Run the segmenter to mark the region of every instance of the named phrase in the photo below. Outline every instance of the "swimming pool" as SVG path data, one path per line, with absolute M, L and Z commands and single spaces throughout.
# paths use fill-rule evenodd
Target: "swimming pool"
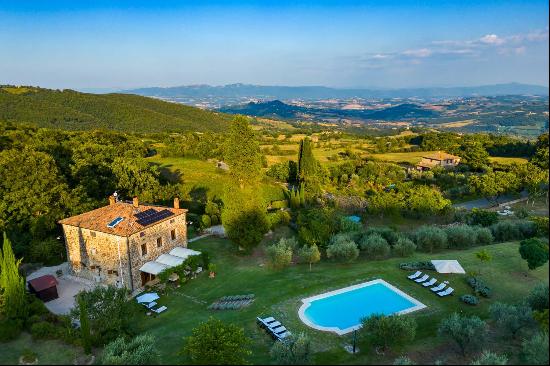
M 334 332 L 340 335 L 348 333 L 359 328 L 361 324 L 361 318 L 374 314 L 405 314 L 425 308 L 425 305 L 388 283 L 381 279 L 371 281 L 307 298 L 302 300 L 303 303 L 299 310 L 299 317 L 307 325 L 315 329 Z

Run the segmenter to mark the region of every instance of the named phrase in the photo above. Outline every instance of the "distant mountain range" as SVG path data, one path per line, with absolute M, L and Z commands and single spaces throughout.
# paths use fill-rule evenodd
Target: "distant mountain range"
M 246 104 L 224 107 L 218 110 L 221 112 L 233 114 L 240 114 L 258 117 L 277 119 L 290 119 L 294 120 L 301 119 L 327 120 L 334 119 L 375 120 L 400 120 L 438 117 L 439 113 L 433 110 L 427 109 L 415 104 L 409 103 L 405 103 L 377 110 L 348 110 L 324 108 L 311 108 L 287 104 L 277 100 L 265 102 L 251 102 Z
M 268 100 L 279 99 L 283 100 L 296 99 L 313 100 L 335 98 L 343 99 L 352 98 L 433 98 L 481 96 L 516 95 L 539 95 L 548 96 L 550 88 L 542 86 L 515 83 L 465 87 L 437 87 L 393 89 L 342 89 L 319 86 L 268 86 L 241 84 L 233 84 L 221 86 L 197 85 L 170 87 L 154 87 L 126 90 L 122 93 L 165 98 L 255 98 Z

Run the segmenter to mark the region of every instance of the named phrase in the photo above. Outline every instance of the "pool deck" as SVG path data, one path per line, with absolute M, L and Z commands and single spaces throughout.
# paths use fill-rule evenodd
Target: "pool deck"
M 339 335 L 344 335 L 360 328 L 361 328 L 361 324 L 344 329 L 341 329 L 337 327 L 323 327 L 311 322 L 306 316 L 305 312 L 312 302 L 317 300 L 322 299 L 361 288 L 377 284 L 382 284 L 391 290 L 415 304 L 415 306 L 393 313 L 400 315 L 406 314 L 426 308 L 426 305 L 420 302 L 382 279 L 374 280 L 350 286 L 318 295 L 303 299 L 302 300 L 302 304 L 298 313 L 301 320 L 310 327 L 322 331 L 327 331 L 334 332 Z

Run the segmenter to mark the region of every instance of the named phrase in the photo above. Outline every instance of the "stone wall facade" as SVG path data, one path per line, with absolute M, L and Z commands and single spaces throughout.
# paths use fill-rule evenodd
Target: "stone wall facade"
M 186 214 L 184 213 L 166 219 L 141 231 L 126 237 L 64 224 L 63 228 L 69 265 L 72 274 L 78 276 L 101 283 L 124 287 L 133 290 L 142 287 L 141 275 L 139 268 L 148 261 L 153 261 L 162 254 L 168 253 L 176 246 L 187 247 L 187 237 Z M 171 238 L 174 230 L 175 238 Z M 142 250 L 146 248 L 146 254 Z

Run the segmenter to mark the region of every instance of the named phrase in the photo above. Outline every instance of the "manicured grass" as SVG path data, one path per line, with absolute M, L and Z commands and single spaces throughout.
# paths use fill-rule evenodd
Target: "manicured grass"
M 68 365 L 73 364 L 76 355 L 83 355 L 82 349 L 68 345 L 56 340 L 33 340 L 30 335 L 26 333 L 22 333 L 16 340 L 6 343 L 0 343 L 0 365 L 18 364 L 20 357 L 26 348 L 37 354 L 38 364 L 46 365 L 51 364 L 63 364 Z
M 158 164 L 162 174 L 171 181 L 183 183 L 190 191 L 190 195 L 196 199 L 200 199 L 205 193 L 209 199 L 223 197 L 227 188 L 232 186 L 232 180 L 229 174 L 225 171 L 216 167 L 215 162 L 189 158 L 164 158 L 159 156 L 155 156 L 147 159 L 152 163 Z M 262 182 L 260 186 L 260 192 L 262 197 L 267 201 L 282 199 L 284 198 L 283 189 L 280 185 L 273 182 Z
M 525 158 L 519 157 L 489 157 L 490 162 L 494 163 L 509 164 L 515 163 L 520 164 L 524 164 L 528 162 L 529 161 Z
M 435 347 L 447 348 L 436 335 L 437 326 L 442 319 L 455 311 L 487 317 L 488 306 L 495 301 L 521 302 L 535 284 L 548 280 L 548 264 L 534 271 L 528 271 L 526 264 L 519 256 L 517 243 L 504 243 L 484 247 L 494 259 L 482 268 L 482 277 L 493 290 L 493 298 L 483 299 L 477 308 L 459 302 L 459 295 L 472 292 L 464 281 L 464 275 L 446 275 L 433 273 L 439 280 L 448 280 L 455 289 L 455 295 L 447 298 L 439 298 L 425 288 L 405 278 L 409 272 L 398 269 L 398 263 L 405 261 L 440 259 L 458 259 L 467 272 L 480 270 L 475 254 L 481 248 L 432 254 L 418 253 L 412 258 L 394 258 L 378 261 L 368 261 L 362 258 L 352 264 L 345 265 L 325 261 L 313 266 L 311 273 L 306 265 L 294 265 L 278 272 L 265 266 L 261 249 L 252 256 L 245 257 L 237 255 L 228 239 L 207 238 L 190 244 L 191 248 L 209 252 L 218 269 L 216 279 L 210 279 L 205 273 L 177 289 L 168 290 L 158 303 L 169 307 L 166 312 L 154 318 L 138 313 L 134 318 L 135 330 L 152 334 L 156 341 L 156 346 L 161 353 L 163 363 L 175 363 L 183 361 L 180 351 L 184 337 L 189 335 L 193 327 L 212 316 L 244 327 L 246 333 L 252 340 L 252 362 L 258 364 L 270 363 L 269 350 L 273 342 L 255 323 L 256 316 L 274 316 L 294 333 L 304 332 L 311 337 L 315 363 L 363 364 L 370 363 L 390 363 L 401 354 L 426 351 L 431 358 L 430 351 Z M 385 356 L 378 356 L 372 350 L 364 349 L 360 354 L 353 356 L 346 353 L 341 346 L 352 339 L 350 335 L 340 337 L 334 334 L 312 330 L 299 320 L 297 312 L 303 298 L 377 278 L 382 278 L 427 305 L 427 309 L 408 315 L 417 318 L 418 327 L 416 340 L 406 348 L 395 350 Z M 248 294 L 255 293 L 256 299 L 252 305 L 241 310 L 208 311 L 207 306 L 224 295 Z

